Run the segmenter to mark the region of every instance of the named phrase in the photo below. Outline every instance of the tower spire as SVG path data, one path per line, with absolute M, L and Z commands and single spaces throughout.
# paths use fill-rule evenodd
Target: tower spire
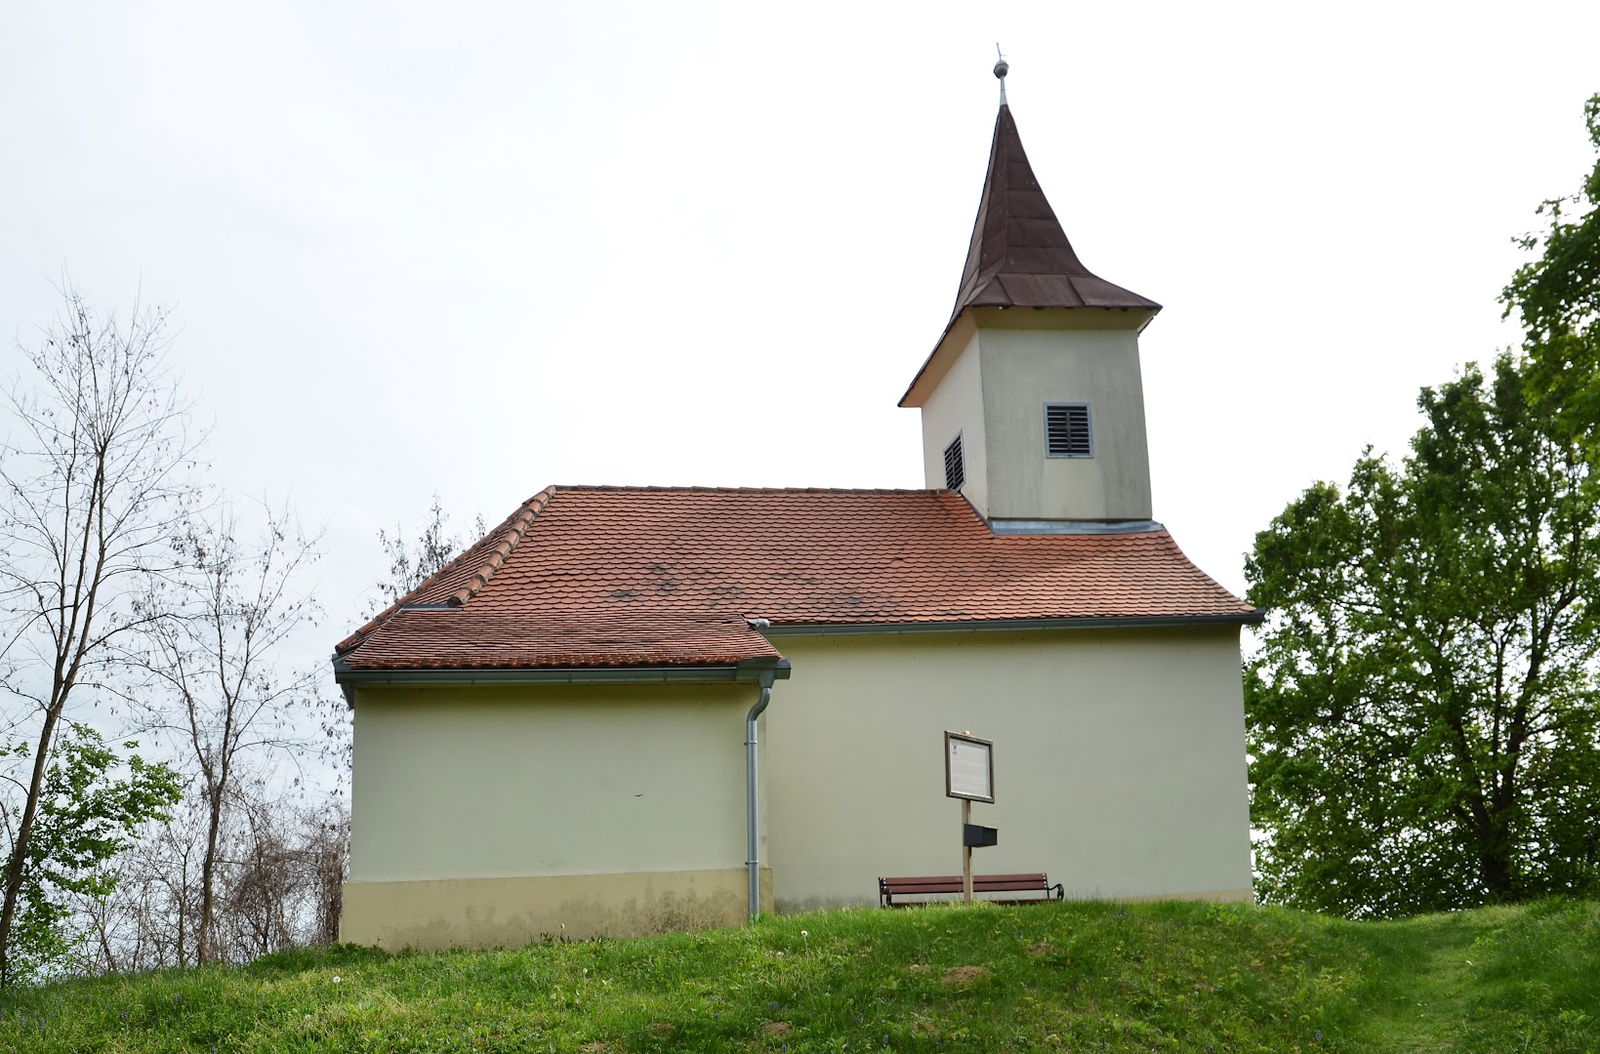
M 999 105 L 1003 107 L 1008 106 L 1005 85 L 1005 79 L 1010 68 L 1001 51 L 1000 46 L 996 41 L 997 62 L 993 70 L 995 76 L 1000 82 Z
M 1003 90 L 993 136 L 989 167 L 951 321 L 969 306 L 1160 309 L 1153 301 L 1111 283 L 1091 273 L 1078 258 L 1033 173 L 1004 94 L 1004 76 L 1009 67 L 1002 58 L 995 68 Z
M 951 315 L 940 340 L 901 400 L 901 406 L 920 406 L 964 343 L 948 346 L 961 320 L 977 310 L 1027 308 L 1131 312 L 1130 321 L 1141 325 L 1161 309 L 1158 303 L 1108 281 L 1091 272 L 1078 257 L 1032 171 L 1003 90 L 1009 67 L 1002 54 L 993 69 L 1001 85 L 1001 97 L 979 206 Z

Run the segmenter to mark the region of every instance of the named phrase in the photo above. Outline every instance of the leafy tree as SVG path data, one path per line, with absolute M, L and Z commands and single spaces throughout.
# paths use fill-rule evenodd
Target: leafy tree
M 1247 676 L 1246 689 L 1262 893 L 1274 899 L 1356 915 L 1391 915 L 1558 892 L 1600 891 L 1600 722 L 1596 716 L 1596 470 L 1600 458 L 1600 166 L 1600 157 L 1577 194 L 1544 203 L 1547 229 L 1519 240 L 1538 256 L 1517 271 L 1501 300 L 1525 327 L 1524 358 L 1499 360 L 1487 382 L 1475 369 L 1419 399 L 1428 421 L 1399 465 L 1365 454 L 1344 490 L 1322 483 L 1308 490 L 1259 535 L 1247 568 L 1253 601 L 1273 609 Z M 1600 152 L 1599 94 L 1585 106 L 1589 137 Z
M 1597 153 L 1596 162 L 1577 194 L 1544 202 L 1538 211 L 1549 219 L 1545 231 L 1519 238 L 1519 245 L 1540 255 L 1520 268 L 1502 294 L 1507 316 L 1516 313 L 1525 331 L 1524 349 L 1531 359 L 1530 385 L 1534 399 L 1547 405 L 1565 429 L 1575 436 L 1587 433 L 1592 444 L 1600 433 L 1600 96 L 1590 97 L 1585 110 L 1588 135 Z
M 1418 399 L 1427 421 L 1401 463 L 1363 455 L 1344 490 L 1324 482 L 1311 487 L 1259 534 L 1246 568 L 1252 602 L 1269 609 L 1259 651 L 1246 668 L 1246 703 L 1254 821 L 1265 833 L 1256 850 L 1260 890 L 1267 899 L 1354 916 L 1393 916 L 1558 893 L 1600 895 L 1600 708 L 1594 679 L 1600 640 L 1600 531 L 1595 482 L 1580 440 L 1526 399 L 1527 370 L 1508 356 L 1485 378 L 1475 367 Z
M 184 431 L 188 416 L 165 369 L 165 313 L 135 311 L 125 319 L 97 312 L 69 287 L 62 315 L 36 347 L 22 349 L 33 383 L 9 391 L 10 436 L 0 448 L 0 683 L 14 704 L 4 715 L 11 728 L 27 727 L 32 744 L 26 778 L 11 781 L 22 797 L 8 832 L 0 897 L 0 984 L 15 977 L 10 958 L 18 908 L 38 853 L 32 844 L 59 731 L 84 693 L 97 687 L 115 659 L 115 642 L 150 617 L 137 611 L 131 599 L 166 568 L 166 542 L 195 493 L 186 476 L 192 448 Z
M 137 754 L 121 759 L 92 728 L 70 724 L 56 742 L 43 784 L 23 872 L 8 961 L 12 981 L 29 979 L 66 959 L 76 941 L 70 924 L 72 896 L 105 896 L 114 890 L 118 876 L 108 863 L 131 844 L 136 829 L 147 820 L 169 820 L 167 809 L 180 798 L 179 777 L 169 766 L 147 762 Z M 26 756 L 30 745 L 18 742 L 9 753 Z M 125 766 L 126 776 L 115 778 L 118 766 Z M 138 746 L 132 741 L 122 744 L 127 750 Z

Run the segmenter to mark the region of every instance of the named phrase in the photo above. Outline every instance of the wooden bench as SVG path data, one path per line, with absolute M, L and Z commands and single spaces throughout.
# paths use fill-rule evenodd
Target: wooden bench
M 995 901 L 1004 904 L 1035 903 L 1047 900 L 1064 900 L 1063 884 L 1050 884 L 1045 873 L 1000 875 L 973 875 L 973 893 L 1020 892 L 1038 892 L 1044 896 Z M 895 896 L 961 893 L 963 889 L 962 875 L 950 876 L 898 877 L 879 877 L 880 905 L 884 907 L 905 907 L 928 902 L 895 903 Z

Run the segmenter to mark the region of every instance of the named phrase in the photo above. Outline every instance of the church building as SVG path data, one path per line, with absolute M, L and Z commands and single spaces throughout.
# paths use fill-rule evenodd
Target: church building
M 737 924 L 756 913 L 877 904 L 879 875 L 947 875 L 961 869 L 960 806 L 945 794 L 944 732 L 968 731 L 993 743 L 994 803 L 976 805 L 973 820 L 999 829 L 998 845 L 974 851 L 981 873 L 1045 872 L 1072 898 L 1252 898 L 1239 630 L 1261 616 L 1195 567 L 1153 515 L 1138 340 L 1160 305 L 1092 274 L 1079 259 L 1034 177 L 1003 91 L 976 221 L 950 320 L 899 402 L 920 411 L 926 490 L 866 490 L 553 486 L 537 492 L 480 541 L 337 646 L 333 669 L 354 714 L 353 833 L 340 939 L 390 948 L 517 945 L 551 936 L 627 935 Z

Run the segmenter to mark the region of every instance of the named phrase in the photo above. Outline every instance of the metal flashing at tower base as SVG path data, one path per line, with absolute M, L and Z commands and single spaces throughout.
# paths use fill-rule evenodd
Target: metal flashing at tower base
M 1041 519 L 996 519 L 987 521 L 992 533 L 996 535 L 1051 535 L 1139 533 L 1165 530 L 1164 524 L 1151 520 L 1063 520 Z

